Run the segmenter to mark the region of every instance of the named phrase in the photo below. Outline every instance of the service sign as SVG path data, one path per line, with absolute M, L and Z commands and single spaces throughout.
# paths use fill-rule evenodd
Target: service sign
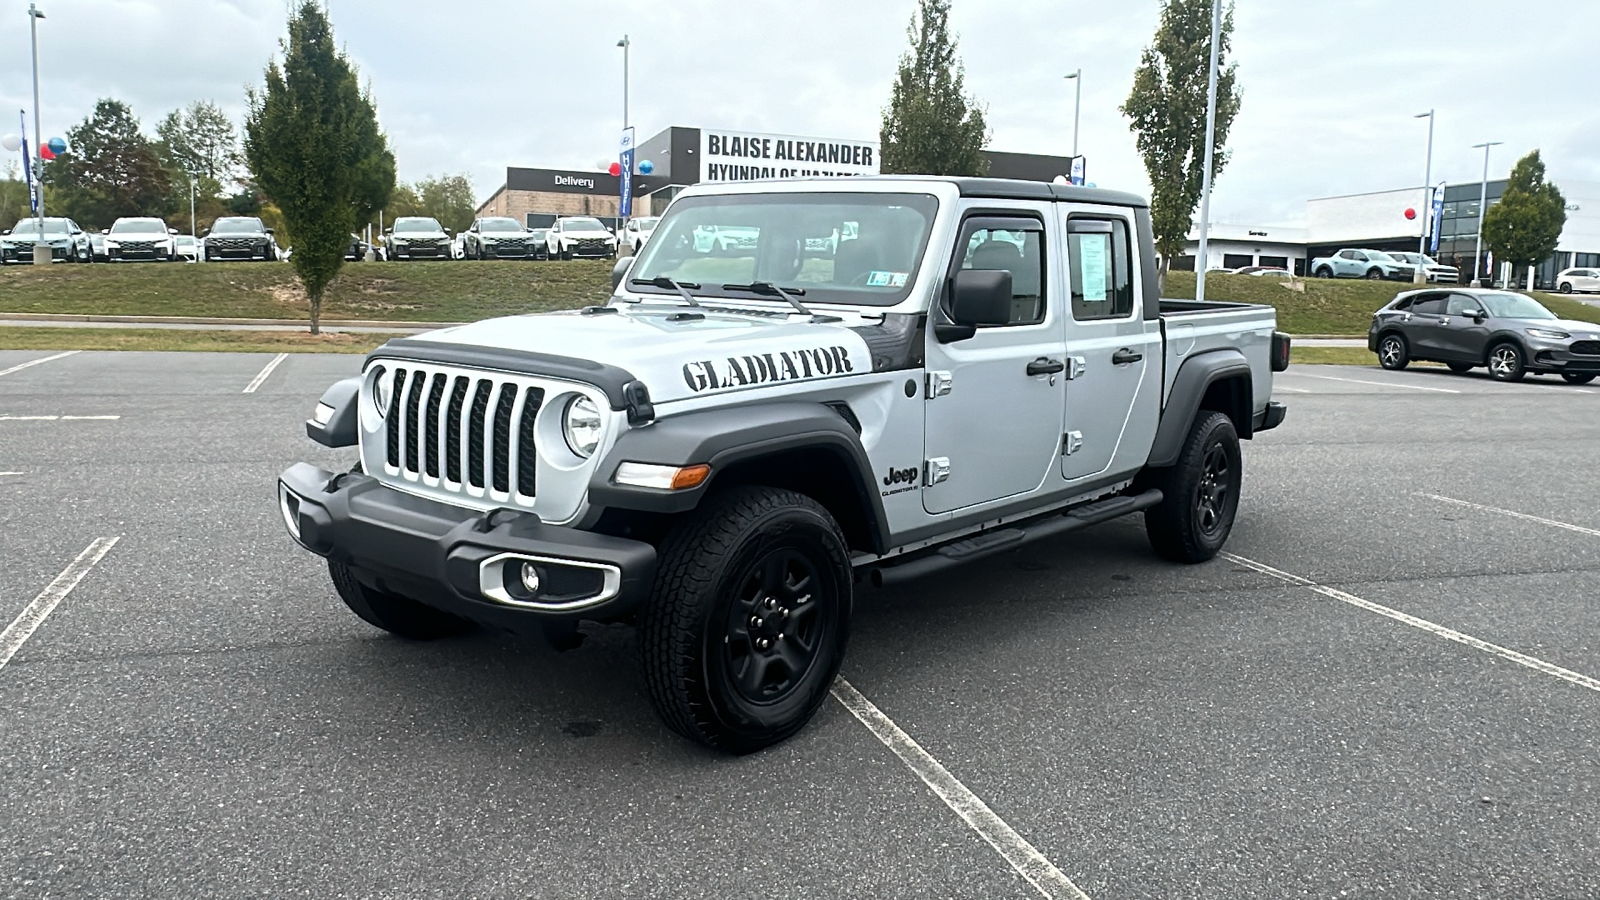
M 879 144 L 875 142 L 701 129 L 700 149 L 700 182 L 722 182 L 804 177 L 835 177 L 875 175 L 880 173 Z

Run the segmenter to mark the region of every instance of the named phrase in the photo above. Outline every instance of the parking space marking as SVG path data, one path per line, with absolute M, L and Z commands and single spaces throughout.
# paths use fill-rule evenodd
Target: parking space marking
M 25 362 L 0 371 L 0 376 L 8 375 L 28 368 L 37 365 L 66 357 L 81 351 L 73 350 Z
M 0 471 L 0 476 L 18 476 L 26 474 L 20 471 Z
M 20 416 L 0 415 L 0 421 L 111 421 L 120 420 L 120 415 L 26 415 Z
M 1446 639 L 1490 654 L 1593 691 L 1600 692 L 1600 680 L 1582 674 L 1373 602 L 1357 596 L 1231 553 L 1223 552 L 1220 557 L 1255 571 L 1296 586 L 1303 587 L 1316 593 L 1386 617 Z
M 896 755 L 953 811 L 988 843 L 1024 878 L 1045 897 L 1089 900 L 1088 896 L 1040 852 L 996 814 L 977 796 L 841 676 L 837 678 L 831 690 L 832 695 Z
M 1382 382 L 1347 378 L 1299 372 L 1295 375 L 1302 377 L 1336 381 L 1350 383 L 1417 390 L 1453 394 L 1461 394 L 1459 390 L 1429 387 L 1390 382 Z
M 1435 494 L 1420 492 L 1416 495 L 1440 502 L 1497 514 L 1593 536 L 1600 537 L 1600 530 L 1585 527 L 1501 508 L 1466 501 Z
M 247 394 L 254 393 L 261 385 L 271 375 L 275 368 L 287 358 L 288 353 L 280 353 L 269 362 L 241 392 Z
M 119 540 L 120 536 L 97 538 L 76 557 L 11 623 L 0 635 L 0 669 L 2 669 L 55 608 L 111 549 Z

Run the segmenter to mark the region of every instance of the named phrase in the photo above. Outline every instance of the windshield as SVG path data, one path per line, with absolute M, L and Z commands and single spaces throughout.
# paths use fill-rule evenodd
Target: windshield
M 442 232 L 442 227 L 436 219 L 424 217 L 405 217 L 394 220 L 393 232 L 398 233 L 411 233 Z
M 648 217 L 633 220 L 637 223 L 637 230 L 644 232 L 649 232 L 653 230 L 660 219 L 657 217 Z
M 1537 319 L 1548 320 L 1557 319 L 1556 315 L 1531 298 L 1520 294 L 1498 292 L 1480 294 L 1479 297 L 1491 315 L 1501 318 Z
M 1397 260 L 1386 253 L 1378 251 L 1366 251 L 1370 261 L 1381 262 L 1399 262 Z
M 260 219 L 248 217 L 231 217 L 217 219 L 211 230 L 214 234 L 245 233 L 261 233 L 264 227 Z
M 1418 257 L 1414 254 L 1404 253 L 1390 253 L 1389 256 L 1403 263 L 1414 264 L 1418 261 Z
M 574 218 L 562 220 L 560 227 L 562 231 L 605 231 L 604 226 L 595 218 Z
M 508 218 L 485 218 L 480 221 L 480 231 L 485 232 L 514 232 L 519 233 L 524 230 L 516 220 Z
M 704 284 L 699 295 L 748 298 L 748 292 L 723 290 L 722 285 L 768 282 L 787 288 L 804 288 L 806 302 L 828 302 L 889 307 L 906 298 L 926 247 L 938 202 L 931 194 L 867 193 L 767 193 L 679 198 L 657 228 L 663 235 L 653 236 L 630 274 L 630 281 L 663 277 Z
M 20 236 L 31 236 L 39 233 L 37 229 L 38 220 L 30 218 L 18 221 L 13 230 L 13 235 Z M 43 223 L 43 230 L 45 234 L 63 234 L 68 231 L 65 218 L 44 218 Z
M 126 219 L 115 222 L 109 233 L 116 234 L 166 234 L 167 230 L 163 221 L 158 219 Z

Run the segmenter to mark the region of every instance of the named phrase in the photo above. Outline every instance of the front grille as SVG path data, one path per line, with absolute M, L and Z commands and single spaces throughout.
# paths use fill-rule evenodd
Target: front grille
M 253 251 L 259 243 L 263 243 L 261 238 L 221 238 L 213 237 L 208 239 L 207 246 L 220 251 Z
M 608 243 L 605 239 L 595 238 L 578 239 L 575 243 L 576 249 L 581 250 L 603 250 L 608 249 Z
M 129 241 L 125 240 L 118 243 L 123 252 L 137 252 L 144 253 L 153 252 L 155 248 L 155 242 L 149 241 Z
M 386 444 L 384 457 L 391 472 L 409 480 L 418 480 L 452 493 L 486 493 L 531 503 L 536 493 L 537 456 L 536 419 L 544 399 L 544 389 L 509 379 L 412 365 L 407 368 L 396 368 L 388 415 L 383 435 Z
M 1580 340 L 1572 343 L 1570 347 L 1570 351 L 1575 354 L 1592 355 L 1600 355 L 1600 340 Z

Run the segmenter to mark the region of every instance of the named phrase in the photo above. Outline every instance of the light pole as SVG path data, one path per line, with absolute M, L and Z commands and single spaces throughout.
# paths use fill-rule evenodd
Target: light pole
M 43 220 L 44 204 L 44 192 L 42 178 L 42 157 L 36 153 L 34 157 L 37 162 L 34 173 L 37 193 L 36 230 L 37 239 L 34 248 L 34 262 L 48 264 L 51 260 L 52 251 L 44 240 Z M 29 8 L 32 55 L 32 66 L 35 127 L 34 141 L 43 142 L 40 111 L 37 42 L 37 22 L 46 16 L 31 2 Z M 24 147 L 24 153 L 34 153 L 33 148 Z M 41 259 L 41 247 L 44 253 Z
M 191 192 L 190 204 L 191 220 L 191 238 L 196 237 L 195 204 L 195 180 L 192 174 L 189 177 Z
M 1214 161 L 1214 132 L 1217 91 L 1220 29 L 1221 23 L 1221 0 L 1213 0 L 1212 21 L 1210 40 L 1210 56 L 1208 70 L 1208 85 L 1203 177 L 1199 244 L 1196 262 L 1196 301 L 1205 300 L 1205 279 L 1208 262 L 1209 205 Z
M 1489 162 L 1489 149 L 1504 142 L 1487 142 L 1479 145 L 1473 145 L 1473 149 L 1483 148 L 1484 152 L 1484 165 L 1482 178 L 1480 184 L 1480 197 L 1475 256 L 1475 279 L 1477 286 L 1482 287 L 1486 286 L 1479 274 L 1483 265 L 1482 254 L 1482 233 L 1483 221 L 1486 205 L 1486 187 Z M 1492 280 L 1492 272 L 1489 274 Z
M 624 130 L 630 125 L 629 108 L 629 54 L 631 43 L 629 36 L 625 34 L 623 38 L 617 42 L 616 46 L 623 49 L 623 73 L 624 77 L 623 104 L 623 126 Z
M 1073 73 L 1063 77 L 1067 80 L 1073 80 L 1075 85 L 1074 125 L 1073 134 L 1072 156 L 1076 157 L 1078 153 L 1079 139 L 1079 115 L 1081 107 L 1081 77 L 1082 71 L 1080 67 Z
M 1434 110 L 1430 109 L 1427 113 L 1417 115 L 1413 118 L 1427 118 L 1429 122 L 1424 184 L 1425 188 L 1424 196 L 1426 215 L 1419 239 L 1418 257 L 1425 253 L 1428 229 L 1432 219 L 1433 202 L 1432 198 L 1431 159 L 1434 125 Z M 1413 275 L 1413 284 L 1425 284 L 1427 276 L 1423 263 L 1419 260 Z

